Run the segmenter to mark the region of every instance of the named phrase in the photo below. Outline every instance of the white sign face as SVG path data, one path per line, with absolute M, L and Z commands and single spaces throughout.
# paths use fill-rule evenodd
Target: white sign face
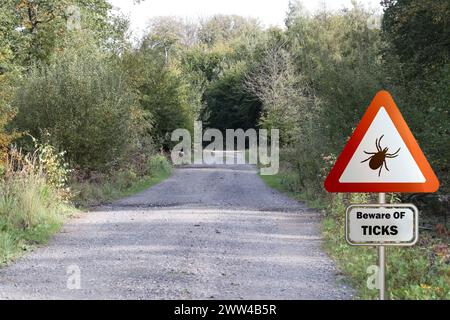
M 346 238 L 348 243 L 352 245 L 371 245 L 412 246 L 418 241 L 418 210 L 413 204 L 374 204 L 372 205 L 353 205 L 348 207 L 346 213 Z
M 381 107 L 341 176 L 338 182 L 345 183 L 424 183 L 426 180 L 395 126 L 384 107 Z M 388 148 L 381 162 L 371 159 L 374 155 L 385 149 Z M 369 168 L 370 165 L 374 166 L 374 169 Z

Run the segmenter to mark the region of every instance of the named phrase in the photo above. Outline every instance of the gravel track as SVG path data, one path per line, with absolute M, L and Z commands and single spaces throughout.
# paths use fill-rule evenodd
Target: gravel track
M 121 200 L 70 220 L 48 245 L 40 248 L 0 271 L 0 299 L 351 299 L 353 291 L 341 282 L 333 263 L 320 249 L 321 240 L 318 228 L 319 217 L 317 213 L 271 189 L 259 178 L 254 167 L 249 165 L 225 165 L 178 167 L 169 179 L 139 194 Z M 81 272 L 81 290 L 67 289 L 67 268 L 72 265 L 79 267 Z

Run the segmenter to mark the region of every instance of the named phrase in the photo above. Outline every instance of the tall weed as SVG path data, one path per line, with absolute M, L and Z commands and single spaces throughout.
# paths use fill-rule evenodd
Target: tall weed
M 58 230 L 65 216 L 70 210 L 68 199 L 70 192 L 65 186 L 67 167 L 64 163 L 61 154 L 56 153 L 50 145 L 42 145 L 35 141 L 37 149 L 34 153 L 23 154 L 20 150 L 14 148 L 9 152 L 0 181 L 0 265 L 8 262 L 29 246 L 47 241 L 52 234 Z

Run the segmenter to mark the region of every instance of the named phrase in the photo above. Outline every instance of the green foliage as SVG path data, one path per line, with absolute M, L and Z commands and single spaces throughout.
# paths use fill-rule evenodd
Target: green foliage
M 187 45 L 193 42 L 191 30 L 193 26 L 182 21 L 182 19 L 174 17 L 157 17 L 150 20 L 149 27 L 149 31 L 142 41 L 142 48 L 150 49 L 166 62 L 174 56 L 177 57 L 180 52 L 180 48 L 184 45 Z
M 207 86 L 210 82 L 219 78 L 222 72 L 222 69 L 228 65 L 229 57 L 233 52 L 231 46 L 220 44 L 210 48 L 202 45 L 194 47 L 189 50 L 187 50 L 181 59 L 181 63 L 188 73 L 194 73 L 199 79 L 199 81 L 204 81 L 200 84 Z
M 15 51 L 17 51 L 19 37 L 17 32 L 14 32 L 17 22 L 18 18 L 15 13 L 14 6 L 15 0 L 5 0 L 0 3 L 0 75 L 2 75 L 13 68 L 13 67 L 16 62 L 14 60 L 16 57 Z
M 401 62 L 411 63 L 412 62 L 416 64 L 416 68 L 422 70 L 441 64 L 448 63 L 450 55 L 450 23 L 448 18 L 450 13 L 450 3 L 445 0 L 384 0 L 382 3 L 385 8 L 382 23 L 382 28 L 385 39 L 388 44 L 387 51 L 392 52 L 399 57 Z
M 339 12 L 320 12 L 313 16 L 304 15 L 301 8 L 292 3 L 286 35 L 287 41 L 278 41 L 279 45 L 269 46 L 262 63 L 251 76 L 251 84 L 263 102 L 262 124 L 281 127 L 282 145 L 288 149 L 283 160 L 296 170 L 295 187 L 308 198 L 327 197 L 322 185 L 328 168 L 323 166 L 323 160 L 339 154 L 375 93 L 381 89 L 388 89 L 393 95 L 415 136 L 424 150 L 441 182 L 440 193 L 447 194 L 449 189 L 449 149 L 445 145 L 449 139 L 449 76 L 448 51 L 440 49 L 437 57 L 427 55 L 429 48 L 426 44 L 425 37 L 433 38 L 432 45 L 441 46 L 447 25 L 439 11 L 448 9 L 440 0 L 428 8 L 417 1 L 386 1 L 386 13 L 383 20 L 383 29 L 369 28 L 367 21 L 373 17 L 371 13 L 356 5 L 353 9 Z M 411 38 L 416 34 L 420 35 L 415 44 Z M 414 46 L 414 50 L 393 49 L 397 46 L 404 49 Z M 422 58 L 418 58 L 413 52 L 422 53 Z M 424 16 L 431 17 L 426 22 Z
M 15 105 L 18 111 L 15 123 L 20 130 L 29 132 L 33 136 L 40 137 L 45 133 L 49 133 L 53 143 L 56 147 L 67 151 L 67 156 L 73 164 L 87 168 L 104 170 L 119 163 L 136 142 L 134 122 L 141 120 L 142 112 L 136 109 L 136 98 L 124 80 L 124 76 L 119 69 L 114 65 L 114 61 L 109 61 L 95 47 L 91 46 L 86 38 L 80 38 L 86 45 L 68 49 L 60 54 L 56 55 L 51 65 L 35 68 L 30 74 L 26 82 L 19 88 L 15 101 Z
M 205 100 L 207 108 L 203 114 L 203 118 L 206 126 L 224 131 L 226 129 L 235 129 L 239 128 L 246 129 L 256 127 L 258 119 L 260 115 L 261 105 L 260 101 L 252 94 L 247 91 L 244 87 L 246 67 L 245 63 L 237 63 L 228 69 L 224 70 L 223 75 L 209 86 L 205 93 Z
M 399 81 L 395 80 L 390 83 L 389 88 L 392 93 L 413 133 L 438 176 L 440 183 L 440 193 L 445 194 L 450 191 L 450 150 L 447 146 L 450 136 L 450 114 L 448 106 L 450 99 L 450 64 L 439 66 L 438 70 L 416 77 Z M 405 65 L 400 66 L 390 63 L 386 68 L 391 67 L 386 73 L 393 76 L 395 72 L 405 72 Z
M 198 99 L 189 82 L 182 77 L 177 62 L 169 64 L 158 56 L 155 50 L 144 59 L 127 60 L 127 55 L 134 55 L 125 36 L 128 23 L 123 17 L 112 14 L 111 6 L 107 0 L 42 0 L 36 1 L 20 0 L 5 0 L 0 5 L 0 260 L 0 264 L 7 263 L 36 244 L 45 242 L 61 225 L 66 211 L 71 210 L 71 203 L 91 204 L 109 200 L 140 191 L 166 178 L 170 173 L 170 163 L 162 156 L 153 157 L 155 150 L 151 135 L 163 141 L 173 128 L 186 126 L 191 122 L 192 112 L 190 104 Z M 30 152 L 25 155 L 10 146 L 14 141 Z M 17 132 L 23 132 L 38 138 L 41 143 L 24 135 L 19 141 Z M 143 73 L 141 62 L 149 66 Z
M 152 132 L 155 139 L 158 142 L 166 149 L 171 145 L 170 138 L 172 131 L 178 128 L 185 128 L 189 129 L 193 127 L 194 116 L 191 112 L 189 101 L 189 84 L 185 82 L 181 74 L 178 70 L 171 68 L 162 68 L 157 75 L 155 74 L 151 81 L 153 85 L 147 86 L 142 88 L 143 98 L 140 103 L 145 110 L 149 110 L 154 116 L 155 124 Z
M 355 127 L 373 96 L 381 87 L 380 77 L 379 30 L 368 28 L 367 21 L 371 15 L 357 6 L 350 10 L 333 14 L 323 12 L 313 17 L 300 16 L 291 23 L 287 33 L 290 40 L 291 53 L 299 71 L 310 85 L 309 96 L 317 97 L 314 103 L 320 102 L 320 109 L 311 108 L 309 112 L 314 114 L 313 125 L 320 129 L 312 132 L 311 136 L 320 135 L 320 142 L 314 145 L 330 152 L 339 152 L 347 138 Z M 307 129 L 307 134 L 312 130 Z
M 284 47 L 283 43 L 275 42 L 265 49 L 261 63 L 246 77 L 245 86 L 249 92 L 253 93 L 262 103 L 262 110 L 259 124 L 262 128 L 269 129 L 278 129 L 280 132 L 280 145 L 288 145 L 297 140 L 303 125 L 307 120 L 312 111 L 307 109 L 314 105 L 308 88 L 308 84 L 304 82 L 304 77 L 296 71 L 290 54 Z
M 0 162 L 0 166 L 3 165 L 6 160 L 8 149 L 13 140 L 17 138 L 19 135 L 15 133 L 12 133 L 8 132 L 7 128 L 8 124 L 11 120 L 13 118 L 13 114 L 9 112 L 1 112 L 1 108 L 0 110 Z
M 3 67 L 2 56 L 10 63 L 4 66 L 8 68 L 11 64 L 28 67 L 37 62 L 48 62 L 54 52 L 63 49 L 66 38 L 82 29 L 94 32 L 98 44 L 113 50 L 124 45 L 127 23 L 122 17 L 110 14 L 112 7 L 107 0 L 4 0 L 0 5 L 0 67 Z
M 149 31 L 142 41 L 140 49 L 130 55 L 128 60 L 134 60 L 138 77 L 131 76 L 135 79 L 140 78 L 136 85 L 141 97 L 141 104 L 145 110 L 150 110 L 154 116 L 154 128 L 152 132 L 158 145 L 166 149 L 172 146 L 167 136 L 176 128 L 185 128 L 192 130 L 193 120 L 201 119 L 218 127 L 232 127 L 236 125 L 229 122 L 219 123 L 223 120 L 235 121 L 237 116 L 242 118 L 239 124 L 244 123 L 244 127 L 254 127 L 259 116 L 252 104 L 256 97 L 242 89 L 243 79 L 250 62 L 254 47 L 263 32 L 256 21 L 237 16 L 224 16 L 218 15 L 202 20 L 197 24 L 185 22 L 178 18 L 170 17 L 155 18 L 150 22 Z M 224 88 L 232 87 L 237 90 L 237 97 L 231 92 L 220 93 L 220 85 Z M 227 119 L 223 118 L 231 108 L 243 110 L 239 113 L 233 112 Z M 221 103 L 226 106 L 219 111 Z
M 172 145 L 170 138 L 172 131 L 178 128 L 183 128 L 192 129 L 195 116 L 195 110 L 199 108 L 191 103 L 195 103 L 195 99 L 192 86 L 186 81 L 177 65 L 167 63 L 159 56 L 158 52 L 150 49 L 142 48 L 140 50 L 129 52 L 123 59 L 123 68 L 127 74 L 128 79 L 137 94 L 141 108 L 145 111 L 151 114 L 152 128 L 147 131 L 151 134 L 156 145 L 167 149 Z
M 450 189 L 449 166 L 450 152 L 446 144 L 450 137 L 450 118 L 448 105 L 450 100 L 450 52 L 449 48 L 450 26 L 447 18 L 450 14 L 450 4 L 446 1 L 384 1 L 385 13 L 383 20 L 382 31 L 384 42 L 383 54 L 385 60 L 384 71 L 388 88 L 391 90 L 415 136 L 429 159 L 433 168 L 437 173 L 441 184 L 440 192 L 444 194 L 448 193 Z

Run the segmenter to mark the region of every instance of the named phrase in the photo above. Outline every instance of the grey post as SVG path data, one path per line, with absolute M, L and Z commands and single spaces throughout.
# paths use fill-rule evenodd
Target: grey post
M 379 276 L 379 300 L 385 300 L 385 246 L 381 245 L 378 247 Z M 379 193 L 379 202 L 380 204 L 384 204 L 386 203 L 385 198 L 385 193 Z

